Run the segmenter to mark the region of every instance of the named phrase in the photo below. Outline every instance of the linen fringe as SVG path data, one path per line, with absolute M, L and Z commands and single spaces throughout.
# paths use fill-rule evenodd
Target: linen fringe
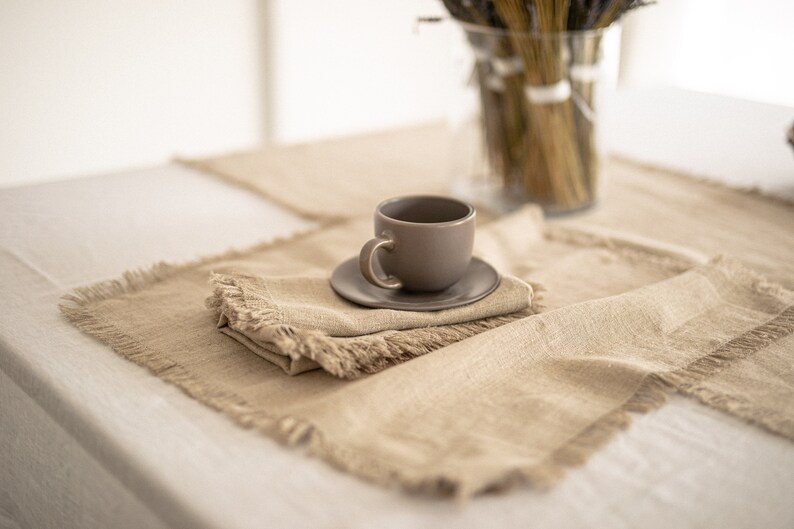
M 148 349 L 88 308 L 94 302 L 137 291 L 185 269 L 220 258 L 241 255 L 236 250 L 225 254 L 179 266 L 159 263 L 150 268 L 125 273 L 122 280 L 113 280 L 77 289 L 63 298 L 72 303 L 58 305 L 65 316 L 80 329 L 108 344 L 118 353 L 178 387 L 188 395 L 231 417 L 241 426 L 261 431 L 290 446 L 305 446 L 308 453 L 325 461 L 342 470 L 383 486 L 397 485 L 408 491 L 458 499 L 463 502 L 476 494 L 499 491 L 523 483 L 539 488 L 546 488 L 562 478 L 567 468 L 581 465 L 596 451 L 631 423 L 631 413 L 644 413 L 664 405 L 669 393 L 676 390 L 695 396 L 708 405 L 731 413 L 794 441 L 794 426 L 773 414 L 736 399 L 723 396 L 696 386 L 697 382 L 714 374 L 732 362 L 749 356 L 794 331 L 794 306 L 790 306 L 769 321 L 728 342 L 710 354 L 675 372 L 648 374 L 630 398 L 620 406 L 601 417 L 574 437 L 540 464 L 508 470 L 484 483 L 473 483 L 460 476 L 443 474 L 429 475 L 390 465 L 387 461 L 376 460 L 359 451 L 351 450 L 326 438 L 321 430 L 309 421 L 290 416 L 277 417 L 265 410 L 255 410 L 239 395 L 209 386 L 182 366 Z M 777 293 L 782 287 L 770 283 L 756 274 L 736 265 L 730 272 L 749 280 L 758 292 Z M 295 340 L 285 325 L 284 338 L 292 340 L 297 354 L 323 359 L 323 352 L 311 353 L 314 337 Z M 336 367 L 340 373 L 347 373 L 356 358 L 347 358 Z M 265 249 L 283 243 L 284 238 L 258 246 Z

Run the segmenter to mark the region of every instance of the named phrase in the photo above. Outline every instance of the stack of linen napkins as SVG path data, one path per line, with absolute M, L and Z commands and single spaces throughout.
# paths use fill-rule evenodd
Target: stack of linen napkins
M 420 312 L 362 307 L 345 300 L 334 292 L 327 279 L 319 277 L 256 277 L 234 274 L 212 274 L 210 281 L 215 293 L 206 300 L 206 306 L 217 313 L 219 330 L 244 345 L 253 352 L 283 369 L 289 376 L 320 368 L 337 377 L 351 379 L 427 353 L 479 333 L 528 316 L 532 313 L 533 288 L 515 277 L 503 276 L 499 287 L 490 295 L 472 304 L 433 312 Z

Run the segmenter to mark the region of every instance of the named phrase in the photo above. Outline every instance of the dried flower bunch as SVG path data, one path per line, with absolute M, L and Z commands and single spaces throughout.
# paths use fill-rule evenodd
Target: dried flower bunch
M 608 27 L 629 10 L 650 3 L 644 0 L 442 0 L 451 16 L 462 23 L 477 57 L 476 74 L 480 90 L 484 134 L 491 170 L 499 176 L 506 191 L 524 193 L 528 199 L 542 203 L 550 210 L 572 210 L 588 205 L 593 201 L 598 170 L 593 123 L 594 84 L 600 55 L 601 29 Z
M 561 13 L 567 11 L 566 26 L 560 30 L 571 31 L 593 29 L 607 27 L 618 19 L 629 10 L 652 3 L 646 0 L 576 0 L 568 1 L 540 0 L 520 2 L 503 2 L 499 0 L 443 0 L 444 5 L 453 17 L 463 22 L 504 29 L 509 27 L 498 13 L 497 4 L 510 4 L 523 5 L 523 9 L 527 12 L 530 25 L 522 30 L 538 32 L 542 31 L 538 21 L 537 13 L 550 9 Z

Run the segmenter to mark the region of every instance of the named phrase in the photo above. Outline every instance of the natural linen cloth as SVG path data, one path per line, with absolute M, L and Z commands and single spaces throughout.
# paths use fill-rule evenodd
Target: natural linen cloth
M 696 249 L 703 255 L 727 254 L 788 289 L 794 289 L 794 206 L 787 199 L 765 196 L 751 189 L 737 189 L 666 170 L 612 158 L 605 163 L 605 190 L 596 207 L 576 215 L 575 220 L 555 219 L 549 225 L 586 225 L 589 229 L 631 230 L 632 239 L 657 247 L 665 242 Z M 319 218 L 370 212 L 381 198 L 390 194 L 447 190 L 448 158 L 443 146 L 450 143 L 444 126 L 428 126 L 389 133 L 274 149 L 263 149 L 186 162 L 256 192 L 305 215 Z M 789 409 L 794 409 L 794 344 L 790 338 L 780 338 L 777 343 L 740 359 L 722 363 L 720 372 L 696 382 L 679 379 L 677 389 L 711 406 L 780 432 L 783 424 L 791 432 L 791 414 L 780 414 L 779 407 L 765 404 L 768 395 L 773 402 L 787 402 Z M 571 282 L 587 274 L 555 278 L 536 275 L 532 279 L 544 283 L 556 300 L 570 303 Z M 588 290 L 588 282 L 579 280 L 578 288 Z M 330 166 L 333 179 L 324 169 Z
M 447 153 L 440 145 L 444 145 L 443 127 L 425 126 L 415 128 L 287 147 L 275 147 L 202 159 L 180 160 L 185 164 L 216 174 L 231 182 L 259 193 L 309 218 L 348 218 L 353 216 L 370 214 L 381 200 L 389 197 L 419 192 L 445 193 L 447 187 L 445 182 Z
M 289 375 L 295 375 L 311 370 L 321 368 L 337 377 L 353 379 L 364 373 L 374 373 L 392 364 L 425 354 L 484 331 L 529 315 L 533 291 L 528 284 L 514 277 L 503 277 L 498 288 L 484 299 L 464 306 L 432 312 L 423 312 L 366 308 L 344 300 L 333 291 L 326 277 L 254 277 L 237 274 L 213 274 L 210 281 L 215 293 L 206 300 L 206 305 L 217 313 L 219 330 L 236 340 L 263 358 L 279 366 Z
M 628 421 L 627 411 L 643 411 L 663 403 L 662 388 L 684 384 L 694 387 L 727 363 L 784 347 L 794 327 L 793 293 L 768 283 L 731 260 L 720 259 L 696 265 L 689 255 L 612 236 L 565 227 L 545 227 L 536 210 L 527 209 L 479 229 L 475 251 L 505 273 L 544 282 L 543 301 L 550 310 L 493 329 L 370 376 L 349 381 L 317 369 L 294 378 L 216 330 L 216 316 L 203 307 L 210 272 L 256 276 L 325 275 L 370 237 L 371 220 L 344 222 L 283 241 L 182 266 L 163 265 L 76 291 L 62 309 L 69 319 L 122 354 L 247 427 L 254 427 L 290 444 L 303 442 L 310 452 L 353 474 L 384 484 L 397 483 L 409 489 L 468 495 L 523 480 L 544 485 L 559 477 L 565 466 L 580 463 Z M 791 356 L 772 356 L 781 382 L 772 392 L 754 391 L 747 394 L 750 409 L 764 409 L 765 427 L 791 438 L 794 416 Z
M 369 215 L 382 199 L 404 193 L 448 192 L 449 157 L 443 146 L 451 144 L 444 126 L 425 126 L 386 133 L 285 147 L 255 150 L 183 162 L 254 191 L 307 217 L 332 218 Z M 605 190 L 596 207 L 575 216 L 576 222 L 630 232 L 658 242 L 667 242 L 698 250 L 707 255 L 728 254 L 774 281 L 794 290 L 794 206 L 785 200 L 765 197 L 751 191 L 740 191 L 672 172 L 612 158 L 607 160 L 604 170 Z M 552 223 L 569 222 L 563 218 Z

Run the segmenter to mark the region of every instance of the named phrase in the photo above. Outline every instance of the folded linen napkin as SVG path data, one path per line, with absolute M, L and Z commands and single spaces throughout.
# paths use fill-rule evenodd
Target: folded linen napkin
M 472 304 L 434 312 L 419 312 L 365 308 L 344 300 L 333 291 L 327 279 L 316 277 L 254 277 L 236 274 L 211 274 L 210 282 L 215 293 L 206 300 L 206 306 L 217 312 L 219 330 L 238 341 L 256 354 L 277 365 L 291 376 L 320 368 L 340 378 L 355 378 L 364 373 L 377 372 L 389 365 L 422 355 L 468 337 L 530 315 L 533 295 L 532 286 L 512 276 L 503 277 L 500 285 L 492 294 Z

